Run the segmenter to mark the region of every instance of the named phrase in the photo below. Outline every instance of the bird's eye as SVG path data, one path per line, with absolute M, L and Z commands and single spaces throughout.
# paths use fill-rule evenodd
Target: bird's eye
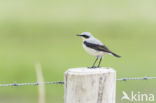
M 88 38 L 90 37 L 86 35 L 82 35 L 83 37 L 87 39 Z

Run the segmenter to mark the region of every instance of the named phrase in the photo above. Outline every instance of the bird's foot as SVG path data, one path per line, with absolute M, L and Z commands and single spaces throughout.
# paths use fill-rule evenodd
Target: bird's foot
M 94 69 L 98 67 L 95 66 L 91 66 L 93 67 L 87 67 L 90 69 Z
M 101 66 L 97 66 L 97 68 L 101 68 Z

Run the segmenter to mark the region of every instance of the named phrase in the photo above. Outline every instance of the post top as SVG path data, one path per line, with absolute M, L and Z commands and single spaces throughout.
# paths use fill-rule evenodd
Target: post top
M 95 68 L 90 68 L 82 67 L 80 68 L 73 68 L 69 69 L 64 73 L 75 74 L 99 74 L 104 73 L 115 72 L 115 70 L 109 67 L 105 67 L 97 68 L 93 69 Z

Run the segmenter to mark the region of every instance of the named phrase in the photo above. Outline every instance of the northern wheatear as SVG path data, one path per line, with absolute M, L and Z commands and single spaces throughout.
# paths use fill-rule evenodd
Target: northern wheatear
M 96 67 L 95 65 L 98 59 L 99 57 L 100 59 L 100 60 L 97 67 L 100 67 L 101 62 L 103 57 L 104 56 L 108 54 L 110 54 L 114 56 L 119 58 L 120 56 L 114 53 L 105 46 L 101 41 L 97 39 L 89 32 L 84 32 L 80 34 L 77 34 L 77 36 L 81 36 L 83 40 L 83 46 L 86 52 L 90 54 L 91 55 L 96 56 L 96 59 L 91 68 L 96 68 Z

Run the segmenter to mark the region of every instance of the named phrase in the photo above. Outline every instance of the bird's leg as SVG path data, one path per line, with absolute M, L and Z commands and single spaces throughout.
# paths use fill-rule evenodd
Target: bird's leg
M 99 57 L 97 55 L 96 59 L 91 68 L 95 68 L 95 65 Z
M 98 66 L 99 68 L 103 57 L 101 57 L 99 62 Z

